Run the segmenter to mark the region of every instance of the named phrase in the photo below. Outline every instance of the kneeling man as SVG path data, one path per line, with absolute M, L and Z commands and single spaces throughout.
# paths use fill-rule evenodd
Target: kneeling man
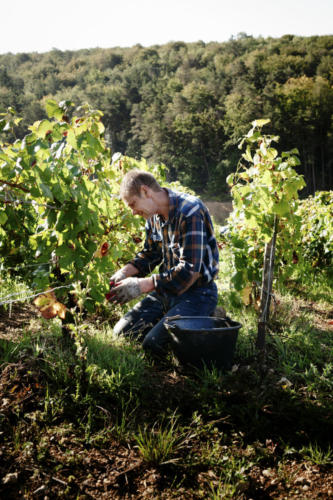
M 122 199 L 132 211 L 133 215 L 140 215 L 146 219 L 145 229 L 146 235 L 143 249 L 128 263 L 111 277 L 109 300 L 122 304 L 142 295 L 146 295 L 114 327 L 115 333 L 142 339 L 145 351 L 160 359 L 166 355 L 169 335 L 164 325 L 165 318 L 175 316 L 211 316 L 217 306 L 217 288 L 214 280 L 217 276 L 219 255 L 211 219 L 207 209 L 200 199 L 191 195 L 174 191 L 167 188 L 162 188 L 153 175 L 148 172 L 134 169 L 128 172 L 123 179 L 120 192 Z M 157 265 L 158 272 L 151 274 Z

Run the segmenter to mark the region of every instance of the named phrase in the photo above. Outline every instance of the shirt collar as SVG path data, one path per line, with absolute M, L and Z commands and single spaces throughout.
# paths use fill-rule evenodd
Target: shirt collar
M 169 213 L 168 220 L 165 220 L 163 216 L 159 215 L 157 215 L 161 225 L 172 223 L 174 219 L 176 213 L 177 205 L 177 197 L 175 192 L 168 188 L 163 188 L 167 193 L 168 194 L 169 202 Z

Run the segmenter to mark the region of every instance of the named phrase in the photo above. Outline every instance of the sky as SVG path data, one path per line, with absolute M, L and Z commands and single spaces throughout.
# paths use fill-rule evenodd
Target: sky
M 333 0 L 132 0 L 57 0 L 53 2 L 42 0 L 7 0 L 1 6 L 0 53 L 46 52 L 56 48 L 63 51 L 91 48 L 129 47 L 139 43 L 143 46 L 159 45 L 174 41 L 195 42 L 200 40 L 206 43 L 211 41 L 224 42 L 242 32 L 248 35 L 277 38 L 286 34 L 305 36 L 333 34 Z

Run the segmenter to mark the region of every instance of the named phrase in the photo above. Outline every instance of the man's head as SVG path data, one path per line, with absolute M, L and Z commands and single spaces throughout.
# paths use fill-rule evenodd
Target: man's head
M 155 178 L 152 174 L 146 171 L 142 171 L 137 169 L 132 169 L 126 173 L 121 183 L 120 190 L 120 195 L 122 199 L 135 195 L 141 197 L 141 187 L 146 186 L 156 192 L 160 191 L 161 187 Z
M 157 212 L 158 214 L 158 204 L 157 199 L 159 193 L 163 192 L 160 185 L 152 174 L 148 172 L 135 169 L 131 169 L 123 178 L 120 188 L 120 196 L 132 211 L 133 215 L 140 215 L 147 219 Z

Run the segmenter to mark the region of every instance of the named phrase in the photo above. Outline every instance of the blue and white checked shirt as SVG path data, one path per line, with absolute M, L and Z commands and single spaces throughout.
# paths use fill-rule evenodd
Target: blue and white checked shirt
M 219 255 L 210 214 L 201 200 L 191 195 L 166 189 L 169 197 L 169 217 L 167 221 L 160 215 L 156 214 L 147 220 L 145 225 L 146 237 L 144 247 L 131 262 L 139 271 L 139 276 L 146 276 L 151 273 L 156 266 L 160 264 L 159 273 L 152 275 L 156 291 L 160 293 L 172 293 L 178 295 L 183 293 L 191 286 L 205 286 L 217 276 Z

